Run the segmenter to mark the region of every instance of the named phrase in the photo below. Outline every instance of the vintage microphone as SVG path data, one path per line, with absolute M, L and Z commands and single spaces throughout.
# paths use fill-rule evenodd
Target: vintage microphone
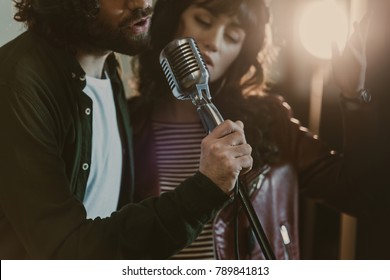
M 180 38 L 169 43 L 160 53 L 160 63 L 169 85 L 175 97 L 181 100 L 185 100 L 190 99 L 195 106 L 205 129 L 209 133 L 218 125 L 224 121 L 218 110 L 211 101 L 211 97 L 208 86 L 209 78 L 209 73 L 194 38 Z M 243 189 L 238 187 L 238 193 L 250 223 L 255 236 L 259 244 L 266 259 L 274 260 L 275 256 L 268 240 L 259 220 L 249 199 L 248 195 Z
M 209 73 L 197 47 L 196 42 L 191 38 L 181 38 L 183 39 L 174 40 L 163 49 L 160 55 L 160 62 L 172 92 L 176 98 L 182 100 L 191 99 L 192 103 L 196 106 L 199 115 L 203 125 L 208 133 L 212 131 L 216 126 L 223 122 L 223 118 L 210 100 L 211 98 L 208 85 L 209 77 Z

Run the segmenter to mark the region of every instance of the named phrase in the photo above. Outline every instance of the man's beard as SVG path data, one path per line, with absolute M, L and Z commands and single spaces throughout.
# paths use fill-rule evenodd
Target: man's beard
M 151 14 L 151 7 L 143 10 L 137 10 L 130 15 L 115 27 L 100 19 L 92 19 L 89 23 L 87 29 L 87 35 L 85 38 L 82 48 L 92 52 L 103 52 L 112 51 L 128 55 L 135 55 L 146 49 L 149 44 L 150 40 L 149 32 L 138 34 L 133 34 L 129 27 L 131 23 Z

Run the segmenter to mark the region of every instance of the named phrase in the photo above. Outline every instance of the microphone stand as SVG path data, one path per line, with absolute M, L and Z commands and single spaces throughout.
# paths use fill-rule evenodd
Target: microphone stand
M 275 260 L 276 258 L 266 235 L 259 220 L 251 202 L 245 190 L 238 184 L 238 193 L 244 209 L 253 231 L 257 241 L 261 248 L 265 258 L 268 260 Z
M 264 255 L 265 259 L 270 260 L 275 260 L 276 258 L 274 254 L 268 239 L 264 231 L 255 211 L 247 193 L 243 188 L 239 186 L 241 185 L 238 181 L 238 194 L 246 214 L 251 226 L 256 239 Z M 207 93 L 202 89 L 198 89 L 198 94 L 190 94 L 193 104 L 197 107 L 197 111 L 199 115 L 203 125 L 208 133 L 209 133 L 218 125 L 223 121 L 223 119 L 219 112 L 211 101 L 208 97 Z

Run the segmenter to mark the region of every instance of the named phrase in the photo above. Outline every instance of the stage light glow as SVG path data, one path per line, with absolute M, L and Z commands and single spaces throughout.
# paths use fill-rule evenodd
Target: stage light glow
M 348 24 L 346 15 L 336 3 L 332 0 L 324 0 L 322 1 L 316 1 L 309 3 L 304 7 L 298 28 L 299 36 L 303 45 L 308 52 L 317 57 L 323 59 L 330 59 L 331 55 L 331 45 L 334 41 L 338 46 L 340 50 L 344 48 L 347 39 L 348 31 Z

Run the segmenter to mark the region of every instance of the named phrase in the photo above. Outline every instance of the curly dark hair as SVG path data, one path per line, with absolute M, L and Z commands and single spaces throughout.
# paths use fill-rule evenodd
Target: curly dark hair
M 225 118 L 242 120 L 244 123 L 248 141 L 253 148 L 254 166 L 258 166 L 276 161 L 278 157 L 278 147 L 270 141 L 269 130 L 272 120 L 269 108 L 272 102 L 265 101 L 252 111 L 248 106 L 253 107 L 253 98 L 248 98 L 245 93 L 249 91 L 258 95 L 267 95 L 263 92 L 264 78 L 264 70 L 258 54 L 264 50 L 266 42 L 266 28 L 269 21 L 269 11 L 263 0 L 157 0 L 155 7 L 150 31 L 151 35 L 151 44 L 150 48 L 138 56 L 137 60 L 133 60 L 133 69 L 138 81 L 137 88 L 139 95 L 137 103 L 141 111 L 143 106 L 152 106 L 158 104 L 159 100 L 166 98 L 166 93 L 170 91 L 159 63 L 159 55 L 161 51 L 173 38 L 179 24 L 180 16 L 187 8 L 196 1 L 197 5 L 203 6 L 215 14 L 225 14 L 237 16 L 246 33 L 242 49 L 238 57 L 229 68 L 224 77 L 210 84 L 210 90 L 214 102 Z M 133 108 L 135 115 L 138 108 Z
M 25 23 L 27 29 L 39 33 L 51 41 L 59 45 L 70 46 L 76 46 L 83 42 L 86 31 L 86 23 L 89 18 L 93 18 L 99 11 L 99 0 L 13 0 L 16 10 L 14 17 L 16 21 Z

